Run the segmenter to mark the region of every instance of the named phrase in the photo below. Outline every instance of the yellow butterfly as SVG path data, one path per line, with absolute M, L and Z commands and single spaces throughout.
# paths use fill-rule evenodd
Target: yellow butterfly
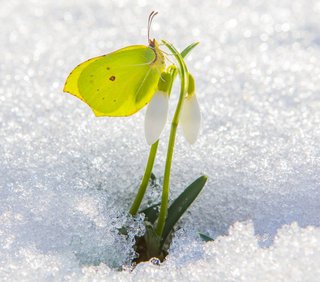
M 158 82 L 162 72 L 165 68 L 165 60 L 164 55 L 155 39 L 151 40 L 149 36 L 150 26 L 154 17 L 157 13 L 152 12 L 149 17 L 148 22 L 148 46 L 140 45 L 129 46 L 108 54 L 90 59 L 78 65 L 69 75 L 65 83 L 64 92 L 67 92 L 77 97 L 87 103 L 96 116 L 128 116 L 135 113 L 148 104 L 157 89 Z

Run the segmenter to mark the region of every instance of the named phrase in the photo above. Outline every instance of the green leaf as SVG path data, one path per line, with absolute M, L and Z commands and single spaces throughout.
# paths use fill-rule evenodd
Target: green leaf
M 204 234 L 199 232 L 199 235 L 202 240 L 206 242 L 213 241 L 214 241 L 214 239 Z
M 153 227 L 153 225 L 147 222 L 145 223 L 146 231 L 146 232 L 144 236 L 146 244 L 146 254 L 149 259 L 153 257 L 158 257 L 161 253 L 160 243 L 161 239 L 156 233 Z
M 179 196 L 171 205 L 168 210 L 168 212 L 164 228 L 162 235 L 162 245 L 163 245 L 167 237 L 172 230 L 174 226 L 188 208 L 196 198 L 204 186 L 207 180 L 207 176 L 203 175 L 197 179 L 184 190 Z
M 192 51 L 192 49 L 196 47 L 200 42 L 195 42 L 193 43 L 188 46 L 181 52 L 181 56 L 184 58 Z
M 139 212 L 140 213 L 144 213 L 147 219 L 146 221 L 147 221 L 153 224 L 156 220 L 159 214 L 159 210 L 158 208 L 160 205 L 160 203 L 157 203 Z

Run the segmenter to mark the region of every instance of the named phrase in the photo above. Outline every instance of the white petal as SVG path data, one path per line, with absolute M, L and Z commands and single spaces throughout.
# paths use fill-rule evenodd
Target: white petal
M 167 93 L 161 91 L 157 91 L 154 95 L 148 106 L 146 113 L 145 120 L 145 135 L 147 143 L 151 145 L 159 139 L 160 135 L 163 130 L 167 120 L 169 100 Z
M 181 113 L 180 120 L 184 135 L 188 142 L 191 144 L 195 143 L 196 140 L 199 132 L 201 120 L 201 117 L 200 108 L 195 94 L 190 97 L 187 97 L 184 101 Z

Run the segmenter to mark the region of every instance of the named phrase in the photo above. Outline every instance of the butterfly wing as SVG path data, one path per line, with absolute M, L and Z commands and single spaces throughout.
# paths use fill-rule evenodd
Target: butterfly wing
M 75 68 L 68 77 L 65 86 L 64 91 L 72 94 L 86 102 L 97 116 L 126 116 L 134 114 L 149 102 L 156 90 L 160 75 L 164 67 L 164 65 L 154 49 L 143 45 L 136 45 L 121 49 L 115 52 L 88 60 Z

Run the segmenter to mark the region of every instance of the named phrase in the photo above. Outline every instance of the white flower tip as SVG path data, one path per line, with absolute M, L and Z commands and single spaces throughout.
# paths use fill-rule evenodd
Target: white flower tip
M 192 97 L 187 97 L 184 102 L 183 105 L 181 112 L 181 116 L 180 121 L 183 131 L 184 136 L 186 139 L 191 145 L 195 143 L 197 139 L 199 133 L 201 121 L 201 117 L 200 108 L 197 99 L 195 95 L 190 96 Z
M 155 143 L 159 138 L 163 130 L 166 123 L 167 119 L 169 100 L 167 93 L 161 91 L 157 91 L 154 95 L 149 104 L 146 112 L 145 121 L 145 137 L 148 144 L 151 145 Z

